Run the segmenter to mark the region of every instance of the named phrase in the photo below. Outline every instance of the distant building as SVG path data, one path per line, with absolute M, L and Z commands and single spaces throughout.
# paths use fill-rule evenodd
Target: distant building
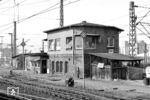
M 127 41 L 125 41 L 125 54 L 128 55 L 129 55 L 129 42 Z
M 146 42 L 142 41 L 141 41 L 137 43 L 137 54 L 141 54 L 144 53 L 145 49 L 147 49 L 147 45 Z M 129 55 L 129 42 L 127 41 L 125 41 L 125 54 L 128 55 Z
M 2 45 L 0 42 L 0 65 L 4 66 L 7 65 L 5 66 L 10 66 L 11 62 L 11 56 L 12 58 L 11 53 L 11 48 L 10 44 L 3 43 Z
M 13 57 L 13 65 L 14 69 L 19 70 L 24 70 L 29 71 L 35 73 L 49 73 L 49 71 L 47 67 L 47 61 L 48 57 L 47 53 L 30 53 L 26 54 L 23 54 L 25 55 L 21 54 L 17 55 Z
M 137 50 L 138 48 L 137 52 L 138 50 L 137 54 L 141 54 L 144 53 L 147 48 L 147 46 L 146 42 L 142 40 L 143 41 L 138 42 L 138 46 L 137 44 L 138 47 Z

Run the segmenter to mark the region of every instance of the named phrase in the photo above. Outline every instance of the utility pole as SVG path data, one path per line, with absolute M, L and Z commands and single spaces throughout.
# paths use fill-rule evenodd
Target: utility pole
M 24 48 L 26 44 L 24 41 L 24 39 L 23 37 L 21 45 L 23 49 L 23 67 L 25 71 L 25 52 Z
M 84 42 L 86 35 L 87 37 L 87 33 L 83 31 L 84 32 L 80 32 L 82 33 L 80 34 L 82 38 L 82 60 L 83 72 L 83 79 L 84 83 L 83 81 L 83 86 L 85 89 L 85 71 L 84 58 L 84 48 L 85 48 L 84 44 L 85 40 Z
M 129 55 L 131 56 L 135 56 L 137 52 L 136 47 L 136 41 L 137 43 L 136 36 L 136 19 L 137 19 L 135 15 L 135 9 L 134 8 L 135 6 L 133 1 L 130 2 L 129 16 Z
M 63 27 L 64 25 L 64 19 L 63 6 L 63 0 L 60 0 L 60 27 Z
M 16 36 L 17 30 L 16 25 L 17 27 L 16 22 L 16 0 L 14 0 L 14 23 L 13 21 L 14 25 L 13 40 L 13 44 L 12 42 L 13 48 L 13 56 L 16 56 L 16 49 L 17 51 L 16 46 Z
M 13 40 L 13 54 L 15 57 L 16 53 L 16 49 L 17 51 L 16 46 L 16 21 L 14 21 L 14 27 Z
M 13 40 L 12 33 L 8 33 L 11 37 L 11 65 L 13 69 L 13 59 L 12 61 L 13 53 L 13 44 L 12 46 Z

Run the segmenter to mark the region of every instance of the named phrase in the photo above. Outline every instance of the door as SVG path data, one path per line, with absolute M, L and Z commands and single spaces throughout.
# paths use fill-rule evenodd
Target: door
M 42 64 L 41 73 L 47 73 L 47 60 L 42 60 Z

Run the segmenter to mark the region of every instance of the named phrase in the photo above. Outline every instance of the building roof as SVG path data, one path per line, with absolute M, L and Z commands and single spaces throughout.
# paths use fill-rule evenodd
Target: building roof
M 89 53 L 89 54 L 100 57 L 105 58 L 112 60 L 116 60 L 125 61 L 129 61 L 140 60 L 144 60 L 142 58 L 138 57 L 134 57 L 127 55 L 125 55 L 117 53 Z
M 106 28 L 113 28 L 119 31 L 123 31 L 123 29 L 118 28 L 114 26 L 109 26 L 98 24 L 93 23 L 89 23 L 85 21 L 80 22 L 82 23 L 78 23 L 66 26 L 52 29 L 45 31 L 43 32 L 48 33 L 61 30 L 66 29 L 72 28 L 75 27 L 73 28 L 80 27 L 93 27 Z
M 28 53 L 24 54 L 25 56 L 37 56 L 44 57 L 48 57 L 48 54 L 46 53 Z M 23 55 L 23 54 L 18 54 L 20 55 L 13 56 L 13 58 L 15 58 Z

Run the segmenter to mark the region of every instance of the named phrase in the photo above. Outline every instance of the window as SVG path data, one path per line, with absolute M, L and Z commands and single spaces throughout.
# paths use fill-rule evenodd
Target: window
M 62 72 L 63 64 L 62 60 L 60 63 L 60 72 Z
M 114 37 L 110 38 L 112 37 L 108 37 L 107 40 L 107 46 L 110 47 L 114 47 L 115 42 L 115 38 Z
M 55 40 L 53 39 L 51 40 L 49 40 L 49 50 L 55 50 Z
M 73 37 L 66 37 L 66 50 L 72 50 L 72 48 L 73 44 L 71 43 L 73 43 L 72 38 Z
M 60 50 L 61 49 L 60 44 L 60 38 L 59 38 L 57 39 L 56 40 L 56 50 Z
M 55 62 L 53 60 L 52 63 L 52 71 L 54 72 L 55 71 L 54 66 Z
M 59 72 L 59 61 L 57 61 L 56 64 L 56 72 Z
M 95 49 L 96 47 L 96 37 L 89 36 L 85 38 L 85 48 L 88 49 Z
M 78 49 L 82 49 L 82 43 L 83 45 L 82 41 L 82 37 L 80 36 L 76 36 L 75 39 L 75 48 Z
M 112 46 L 114 47 L 115 42 L 115 38 L 113 36 L 112 41 Z
M 66 60 L 65 65 L 65 73 L 69 72 L 68 71 L 68 62 Z
M 108 37 L 107 40 L 107 46 L 110 46 L 110 37 Z

